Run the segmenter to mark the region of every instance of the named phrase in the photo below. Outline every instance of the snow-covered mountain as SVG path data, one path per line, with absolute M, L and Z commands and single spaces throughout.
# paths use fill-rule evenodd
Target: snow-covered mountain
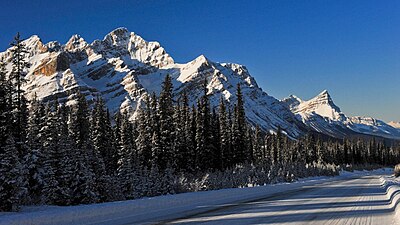
M 218 104 L 220 97 L 224 98 L 229 102 L 234 103 L 237 82 L 241 84 L 245 103 L 246 114 L 250 122 L 258 124 L 266 131 L 273 132 L 280 126 L 290 137 L 296 137 L 303 133 L 304 125 L 296 119 L 293 113 L 287 108 L 285 104 L 264 92 L 249 73 L 245 66 L 232 63 L 221 63 L 213 62 L 202 55 L 187 63 L 183 64 L 175 63 L 173 59 L 158 42 L 149 42 L 125 28 L 118 28 L 105 36 L 103 40 L 98 40 L 88 43 L 78 35 L 73 35 L 65 45 L 55 41 L 43 43 L 38 36 L 33 36 L 24 41 L 28 50 L 27 60 L 31 65 L 26 76 L 27 82 L 24 88 L 29 99 L 36 94 L 39 99 L 50 100 L 57 96 L 60 101 L 64 101 L 68 104 L 74 104 L 76 90 L 80 90 L 90 100 L 99 95 L 104 98 L 108 107 L 111 111 L 124 110 L 130 112 L 134 120 L 138 108 L 142 105 L 145 96 L 153 92 L 159 93 L 162 81 L 167 74 L 172 75 L 174 86 L 174 93 L 176 97 L 183 91 L 188 91 L 191 104 L 195 104 L 197 98 L 201 96 L 202 90 L 201 86 L 205 77 L 208 81 L 208 91 L 213 107 Z M 11 54 L 9 49 L 0 54 L 0 57 L 10 63 Z M 7 69 L 11 69 L 10 64 Z
M 325 90 L 310 100 L 304 101 L 297 97 L 292 95 L 282 100 L 292 112 L 296 114 L 297 119 L 298 119 L 316 131 L 332 136 L 342 138 L 346 136 L 359 133 L 360 134 L 372 135 L 394 139 L 400 139 L 400 130 L 380 120 L 369 117 L 359 117 L 361 116 L 347 117 L 333 101 L 328 91 Z
M 400 129 L 400 122 L 392 121 L 391 120 L 388 124 L 393 127 L 399 129 Z

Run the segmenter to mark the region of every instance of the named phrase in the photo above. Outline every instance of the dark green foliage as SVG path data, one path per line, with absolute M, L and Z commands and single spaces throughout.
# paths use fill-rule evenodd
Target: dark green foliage
M 112 119 L 104 101 L 99 98 L 89 104 L 84 95 L 78 92 L 75 96 L 76 103 L 69 106 L 59 103 L 57 99 L 47 102 L 46 107 L 34 97 L 27 112 L 27 102 L 17 84 L 23 81 L 23 69 L 18 70 L 17 66 L 11 79 L 7 79 L 4 64 L 0 65 L 0 209 L 5 211 L 16 210 L 20 204 L 44 204 L 67 205 L 85 204 L 193 191 L 266 184 L 280 182 L 291 182 L 298 178 L 321 175 L 336 175 L 339 169 L 336 165 L 353 166 L 370 164 L 393 165 L 400 161 L 400 149 L 393 146 L 387 146 L 378 140 L 323 140 L 312 134 L 293 140 L 286 137 L 284 129 L 277 127 L 277 132 L 264 133 L 258 125 L 253 126 L 247 123 L 242 93 L 238 83 L 235 102 L 227 102 L 222 95 L 218 108 L 211 108 L 207 79 L 204 79 L 202 96 L 197 97 L 197 106 L 189 106 L 189 99 L 185 90 L 174 100 L 171 76 L 166 76 L 160 95 L 145 96 L 140 109 L 136 115 L 117 112 Z M 395 172 L 400 173 L 397 165 Z M 135 115 L 135 122 L 131 121 Z

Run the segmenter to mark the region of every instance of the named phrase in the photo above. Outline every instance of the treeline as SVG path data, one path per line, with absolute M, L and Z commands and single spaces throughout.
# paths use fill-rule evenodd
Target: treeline
M 165 77 L 160 95 L 147 96 L 134 121 L 131 120 L 129 113 L 110 114 L 103 100 L 99 98 L 89 104 L 83 93 L 74 93 L 75 104 L 67 105 L 56 100 L 44 103 L 34 98 L 29 102 L 25 99 L 21 86 L 24 82 L 26 63 L 23 56 L 26 51 L 18 36 L 13 43 L 12 60 L 13 69 L 9 75 L 6 71 L 3 58 L 0 68 L 0 209 L 6 211 L 17 210 L 19 205 L 45 204 L 70 205 L 94 203 L 192 191 L 260 185 L 283 181 L 292 181 L 300 177 L 319 175 L 334 175 L 339 172 L 336 165 L 374 163 L 384 165 L 392 164 L 399 161 L 399 150 L 375 141 L 324 141 L 310 134 L 297 140 L 291 140 L 278 128 L 277 134 L 264 134 L 259 127 L 249 125 L 246 120 L 244 106 L 240 85 L 237 86 L 237 101 L 232 105 L 221 98 L 219 107 L 211 107 L 205 80 L 203 86 L 204 92 L 195 105 L 190 106 L 187 94 L 173 96 L 173 88 L 170 75 Z

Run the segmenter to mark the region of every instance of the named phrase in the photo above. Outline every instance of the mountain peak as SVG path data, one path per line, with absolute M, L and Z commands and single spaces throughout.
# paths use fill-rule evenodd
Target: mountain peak
M 77 34 L 73 34 L 75 35 L 72 35 L 68 42 L 65 45 L 65 50 L 74 52 L 75 51 L 79 49 L 83 49 L 84 48 L 88 45 L 86 41 L 79 35 Z
M 318 94 L 315 98 L 330 100 L 332 100 L 330 95 L 328 91 L 327 90 L 323 90 L 322 92 Z
M 33 55 L 42 53 L 46 51 L 47 49 L 46 47 L 41 40 L 39 36 L 35 35 L 32 35 L 32 36 L 22 42 L 24 43 L 26 48 L 29 52 L 31 56 Z
M 32 36 L 24 40 L 24 42 L 29 43 L 30 42 L 34 42 L 41 41 L 40 37 L 37 35 L 32 35 Z
M 323 117 L 328 118 L 328 119 L 337 121 L 340 120 L 345 120 L 345 115 L 343 114 L 338 106 L 336 106 L 327 90 L 324 90 L 319 94 L 315 97 L 310 100 L 301 102 L 296 109 L 296 112 L 307 113 L 315 113 Z
M 130 33 L 127 28 L 123 27 L 118 27 L 120 28 L 117 28 L 112 31 L 106 35 L 106 37 L 109 36 L 115 36 L 121 38 L 128 38 L 130 35 Z
M 205 57 L 206 56 L 202 54 L 195 59 L 197 61 L 203 61 L 204 62 L 209 60 Z
M 318 96 L 329 96 L 329 93 L 326 89 L 322 91 Z
M 312 99 L 307 102 L 314 102 L 320 105 L 328 105 L 333 108 L 337 111 L 340 112 L 340 111 L 339 107 L 336 106 L 331 97 L 331 96 L 327 90 L 322 91 L 322 92 Z

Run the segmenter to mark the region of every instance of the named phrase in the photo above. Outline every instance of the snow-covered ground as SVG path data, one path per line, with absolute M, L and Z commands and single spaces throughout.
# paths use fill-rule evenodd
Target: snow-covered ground
M 338 177 L 317 177 L 304 179 L 294 183 L 288 183 L 247 188 L 230 189 L 163 196 L 127 201 L 66 207 L 45 206 L 37 207 L 25 207 L 21 212 L 0 214 L 0 224 L 115 224 L 134 224 L 177 223 L 196 224 L 200 223 L 217 224 L 253 224 L 276 223 L 288 224 L 315 223 L 319 224 L 329 222 L 336 224 L 400 224 L 399 213 L 395 214 L 394 210 L 399 201 L 400 181 L 390 176 L 392 169 L 370 171 L 344 172 Z

